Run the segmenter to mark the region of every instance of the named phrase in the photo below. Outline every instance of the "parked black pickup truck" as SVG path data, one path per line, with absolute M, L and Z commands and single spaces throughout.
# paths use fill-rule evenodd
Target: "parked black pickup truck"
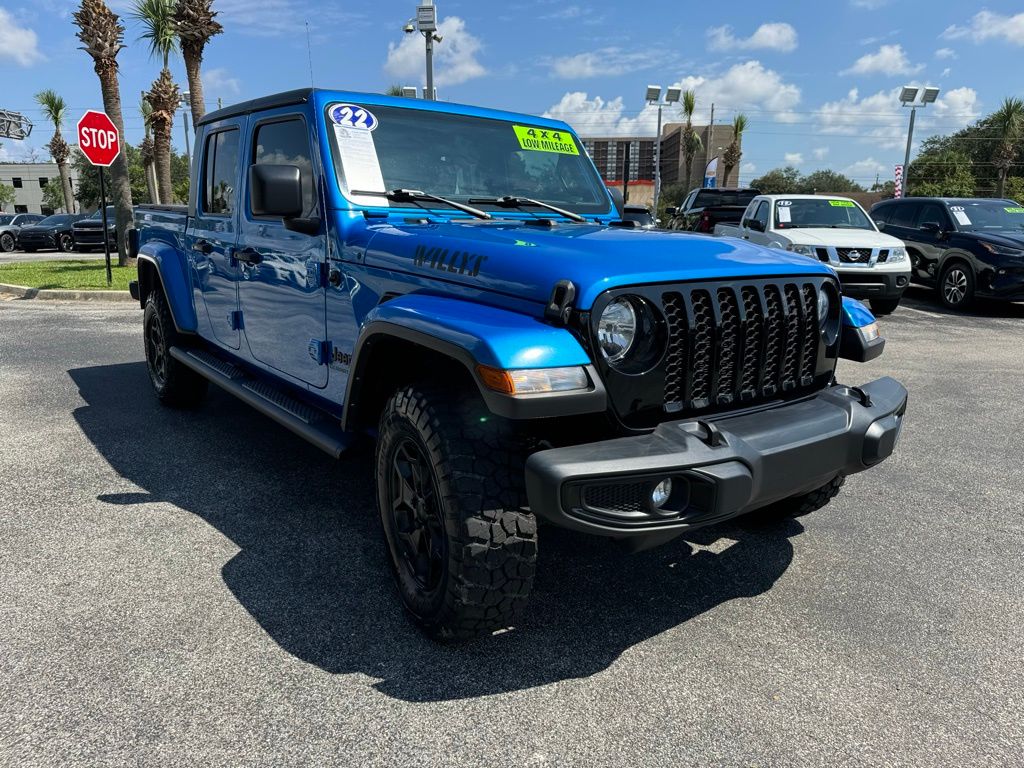
M 667 229 L 712 233 L 716 224 L 739 223 L 746 208 L 754 197 L 760 194 L 759 190 L 751 188 L 704 188 L 691 191 L 678 208 L 667 208 L 667 214 L 671 217 Z
M 94 213 L 74 223 L 73 231 L 74 251 L 79 252 L 90 251 L 94 249 L 100 249 L 104 248 L 102 209 L 98 208 Z M 115 223 L 114 206 L 110 204 L 107 208 L 107 239 L 111 248 L 116 250 L 117 232 Z

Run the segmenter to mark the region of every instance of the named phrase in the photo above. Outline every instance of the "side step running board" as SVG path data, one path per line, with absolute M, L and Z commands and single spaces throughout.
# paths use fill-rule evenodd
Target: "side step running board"
M 171 347 L 170 352 L 172 357 L 215 384 L 332 456 L 337 459 L 353 442 L 354 435 L 343 431 L 334 418 L 324 412 L 297 400 L 270 385 L 250 377 L 240 368 L 204 351 Z

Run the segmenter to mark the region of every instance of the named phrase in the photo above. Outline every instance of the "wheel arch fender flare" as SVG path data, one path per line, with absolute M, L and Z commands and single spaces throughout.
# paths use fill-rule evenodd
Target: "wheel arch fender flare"
M 360 420 L 357 406 L 369 389 L 374 389 L 373 349 L 383 341 L 400 341 L 446 357 L 465 368 L 491 413 L 508 418 L 538 418 L 604 411 L 607 406 L 606 391 L 586 351 L 570 331 L 549 325 L 534 317 L 512 311 L 458 299 L 416 294 L 406 294 L 376 306 L 365 317 L 353 352 L 344 405 L 343 427 L 351 430 Z M 536 395 L 512 396 L 499 393 L 484 386 L 476 369 L 480 365 L 506 370 L 527 368 L 585 367 L 590 379 L 591 389 Z
M 176 328 L 181 333 L 195 333 L 197 329 L 197 321 L 186 264 L 178 249 L 168 243 L 157 241 L 143 244 L 137 254 L 139 278 L 139 294 L 140 304 L 144 307 L 149 293 L 153 290 L 162 288 Z

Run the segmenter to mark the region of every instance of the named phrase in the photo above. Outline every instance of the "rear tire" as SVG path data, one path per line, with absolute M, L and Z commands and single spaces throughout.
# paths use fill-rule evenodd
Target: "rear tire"
M 845 481 L 845 475 L 840 474 L 828 483 L 808 493 L 788 498 L 749 513 L 751 518 L 764 522 L 777 521 L 803 516 L 820 509 L 829 503 L 839 492 Z
M 208 388 L 208 381 L 170 355 L 170 347 L 184 347 L 181 336 L 175 328 L 172 317 L 161 290 L 157 288 L 148 294 L 144 314 L 144 334 L 147 368 L 156 396 L 162 404 L 174 407 L 188 408 L 197 406 L 204 398 Z
M 14 237 L 10 232 L 6 232 L 0 235 L 0 251 L 8 253 L 13 252 L 16 246 L 16 242 Z
M 74 240 L 72 235 L 68 233 L 58 235 L 57 240 L 57 250 L 60 252 L 69 252 L 73 250 L 74 246 Z
M 524 480 L 525 453 L 508 423 L 486 412 L 476 393 L 410 386 L 397 392 L 386 405 L 381 416 L 376 453 L 376 475 L 378 507 L 385 536 L 389 561 L 405 611 L 428 637 L 441 642 L 464 641 L 514 625 L 525 607 L 533 582 L 537 553 L 537 526 L 534 516 L 526 511 Z
M 873 313 L 877 316 L 884 315 L 888 315 L 895 311 L 900 303 L 900 298 L 894 299 L 870 299 L 870 306 Z
M 943 305 L 953 310 L 966 310 L 974 301 L 975 279 L 972 268 L 963 262 L 957 261 L 944 266 L 938 284 L 939 298 Z

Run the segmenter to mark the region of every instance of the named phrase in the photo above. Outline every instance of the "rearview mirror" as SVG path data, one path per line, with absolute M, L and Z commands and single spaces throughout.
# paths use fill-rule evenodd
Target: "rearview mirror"
M 300 217 L 303 211 L 301 176 L 300 168 L 293 165 L 255 164 L 250 167 L 249 176 L 251 208 L 253 216 L 267 216 L 289 218 Z

